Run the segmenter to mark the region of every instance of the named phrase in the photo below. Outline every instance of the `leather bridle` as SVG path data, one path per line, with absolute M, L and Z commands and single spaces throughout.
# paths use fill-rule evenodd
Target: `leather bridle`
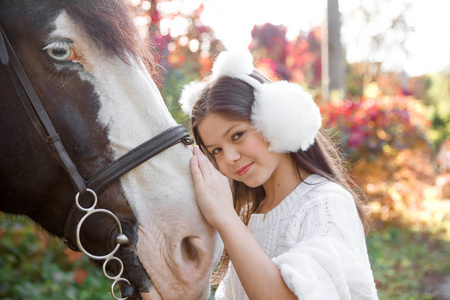
M 64 234 L 65 243 L 73 250 L 81 251 L 90 258 L 96 260 L 104 260 L 103 269 L 105 276 L 114 281 L 111 287 L 112 296 L 117 299 L 136 298 L 140 292 L 126 279 L 121 277 L 123 269 L 123 264 L 121 260 L 114 256 L 120 245 L 130 243 L 128 239 L 122 232 L 122 225 L 116 216 L 108 210 L 95 208 L 97 201 L 97 194 L 111 183 L 132 169 L 168 148 L 181 142 L 185 145 L 190 145 L 194 142 L 183 125 L 178 125 L 168 129 L 135 148 L 105 167 L 86 181 L 80 174 L 63 146 L 61 139 L 25 72 L 2 27 L 0 25 L 0 62 L 5 65 L 19 97 L 34 127 L 52 154 L 68 175 L 77 193 L 65 223 Z M 105 213 L 114 218 L 119 228 L 119 232 L 115 249 L 107 255 L 101 256 L 95 256 L 86 251 L 81 244 L 79 235 L 81 226 L 84 220 L 93 213 Z M 110 260 L 118 261 L 122 270 L 115 276 L 109 275 L 106 271 L 106 266 Z M 90 207 L 86 208 L 79 204 L 79 195 L 93 194 L 94 204 Z M 122 291 L 122 297 L 125 293 L 125 298 L 119 298 L 114 294 L 113 289 L 120 280 L 128 283 Z M 77 208 L 85 215 L 77 222 L 74 217 L 74 212 Z M 77 247 L 72 243 L 77 240 Z M 76 230 L 72 224 L 77 224 Z

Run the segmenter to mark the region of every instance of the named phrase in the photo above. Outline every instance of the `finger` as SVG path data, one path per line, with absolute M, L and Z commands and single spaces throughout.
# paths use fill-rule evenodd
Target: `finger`
M 199 163 L 198 156 L 194 155 L 191 159 L 190 163 L 192 178 L 193 176 L 194 183 L 199 183 L 204 181 L 204 178 L 202 173 L 199 167 Z
M 195 146 L 194 147 L 194 155 L 197 155 L 199 160 L 199 165 L 203 175 L 207 175 L 209 174 L 211 175 L 218 171 L 216 169 L 209 159 L 200 149 L 198 145 L 197 145 Z
M 215 169 L 211 162 L 210 161 L 206 156 L 202 155 L 200 156 L 198 156 L 199 166 L 200 169 L 203 175 L 212 175 Z
M 195 155 L 199 155 L 203 154 L 198 145 L 195 145 L 194 148 L 193 152 Z
M 204 157 L 206 158 L 205 154 L 203 153 L 198 145 L 197 144 L 194 148 L 194 152 L 193 150 L 194 155 L 197 155 L 199 157 Z

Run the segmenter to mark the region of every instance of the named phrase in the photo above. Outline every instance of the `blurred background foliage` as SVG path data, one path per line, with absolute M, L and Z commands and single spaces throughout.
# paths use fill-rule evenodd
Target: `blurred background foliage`
M 256 65 L 274 80 L 284 79 L 299 83 L 312 94 L 321 108 L 324 126 L 343 151 L 353 178 L 367 196 L 374 221 L 374 230 L 369 234 L 367 242 L 380 299 L 450 299 L 442 290 L 442 284 L 450 280 L 450 122 L 450 66 L 440 72 L 410 78 L 400 71 L 387 71 L 382 68 L 383 61 L 368 60 L 345 65 L 345 90 L 333 93 L 323 98 L 321 48 L 323 30 L 319 26 L 307 32 L 299 32 L 295 39 L 287 39 L 285 26 L 265 24 L 254 26 L 249 47 L 255 58 Z M 111 299 L 109 292 L 110 284 L 88 260 L 66 248 L 59 242 L 45 235 L 26 218 L 0 214 L 0 299 Z M 132 0 L 137 12 L 136 23 L 150 39 L 155 50 L 155 60 L 160 66 L 159 86 L 170 111 L 178 123 L 188 124 L 188 117 L 183 114 L 177 102 L 183 85 L 208 75 L 216 55 L 226 48 L 216 37 L 212 29 L 202 24 L 203 3 L 191 11 L 182 10 L 182 1 L 154 0 L 150 1 Z M 383 47 L 393 49 L 394 45 L 384 46 L 382 32 L 376 32 L 373 40 L 375 52 Z M 392 23 L 392 30 L 410 30 L 401 14 Z M 370 23 L 367 10 L 362 4 L 359 9 Z M 396 46 L 401 48 L 403 40 Z

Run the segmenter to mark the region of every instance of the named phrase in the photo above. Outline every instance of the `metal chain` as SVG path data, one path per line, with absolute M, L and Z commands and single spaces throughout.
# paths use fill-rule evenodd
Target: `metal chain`
M 121 244 L 127 244 L 129 241 L 127 237 L 123 234 L 121 224 L 118 218 L 111 211 L 104 209 L 96 209 L 95 207 L 97 204 L 97 196 L 95 192 L 90 189 L 85 190 L 90 193 L 94 198 L 94 203 L 90 207 L 86 208 L 82 207 L 79 202 L 79 194 L 78 192 L 75 198 L 76 204 L 79 210 L 87 212 L 79 222 L 77 226 L 76 235 L 77 244 L 81 252 L 93 260 L 105 260 L 102 268 L 104 276 L 113 281 L 111 288 L 111 293 L 114 298 L 118 300 L 124 300 L 129 297 L 121 298 L 117 297 L 114 292 L 115 287 L 118 282 L 123 281 L 129 284 L 131 283 L 125 278 L 121 278 L 124 268 L 123 263 L 120 258 L 114 256 Z M 81 228 L 84 221 L 91 215 L 96 213 L 104 213 L 111 216 L 116 222 L 119 229 L 119 233 L 116 239 L 117 245 L 109 254 L 101 256 L 97 256 L 92 254 L 85 250 L 81 243 L 80 234 Z M 113 276 L 109 275 L 106 270 L 106 265 L 111 261 L 117 261 L 120 266 L 120 270 L 117 275 Z

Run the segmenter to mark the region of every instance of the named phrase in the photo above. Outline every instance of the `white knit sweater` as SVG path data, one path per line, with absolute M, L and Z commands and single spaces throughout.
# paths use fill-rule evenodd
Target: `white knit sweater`
M 286 284 L 293 293 L 300 299 L 378 299 L 375 284 L 368 257 L 364 232 L 353 198 L 350 193 L 340 186 L 318 175 L 311 175 L 305 181 L 301 183 L 275 208 L 266 214 L 252 214 L 248 227 L 254 238 L 279 269 Z M 228 272 L 216 291 L 215 299 L 230 299 L 239 300 L 248 298 L 231 263 Z

